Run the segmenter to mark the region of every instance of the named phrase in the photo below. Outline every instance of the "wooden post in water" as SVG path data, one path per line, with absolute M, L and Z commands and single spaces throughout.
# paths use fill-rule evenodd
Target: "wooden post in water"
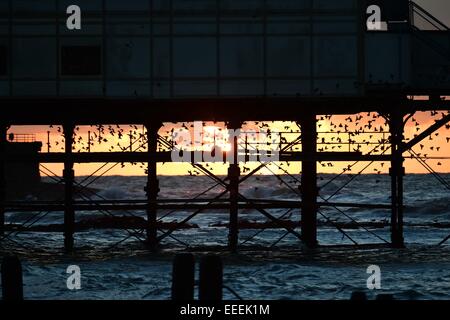
M 74 205 L 73 207 L 74 187 L 74 172 L 73 168 L 74 164 L 72 156 L 72 152 L 74 128 L 74 124 L 63 124 L 63 130 L 65 141 L 65 157 L 63 174 L 64 184 L 64 247 L 66 252 L 72 252 L 74 247 L 75 216 Z
M 148 246 L 152 250 L 156 250 L 158 245 L 157 234 L 157 199 L 160 189 L 157 174 L 157 162 L 155 156 L 158 144 L 158 131 L 161 126 L 162 125 L 151 122 L 145 124 L 147 131 L 147 139 L 149 158 L 148 162 L 147 183 L 145 190 L 147 197 L 147 223 L 146 234 Z
M 204 301 L 221 301 L 223 294 L 223 267 L 221 258 L 218 256 L 203 256 L 200 262 L 200 268 L 199 291 L 199 300 Z
M 404 139 L 403 132 L 404 128 L 403 117 L 403 113 L 399 112 L 391 112 L 389 122 L 391 138 L 391 166 L 390 170 L 391 184 L 391 202 L 392 206 L 391 213 L 391 245 L 398 248 L 404 247 L 403 228 L 403 180 L 405 173 L 405 169 L 403 165 L 404 161 L 401 147 Z
M 21 263 L 17 256 L 9 255 L 5 255 L 2 262 L 1 268 L 2 290 L 2 297 L 4 301 L 18 301 L 23 300 L 23 281 L 22 268 Z
M 5 212 L 6 190 L 6 184 L 5 169 L 6 161 L 5 159 L 6 155 L 7 131 L 7 126 L 3 124 L 0 124 L 0 237 L 4 236 L 5 216 Z
M 312 248 L 317 246 L 317 198 L 318 194 L 317 179 L 317 165 L 316 161 L 317 145 L 317 124 L 315 114 L 311 113 L 300 120 L 301 130 L 301 135 L 302 151 L 305 155 L 306 160 L 302 161 L 301 184 L 300 189 L 302 197 L 301 216 L 301 223 L 302 239 L 305 245 Z
M 194 300 L 195 271 L 195 257 L 191 254 L 179 254 L 175 256 L 173 263 L 172 280 L 172 300 L 177 301 L 190 301 Z
M 231 252 L 237 252 L 239 235 L 238 215 L 239 211 L 238 209 L 239 191 L 239 183 L 240 171 L 238 155 L 238 141 L 239 137 L 235 131 L 236 134 L 230 134 L 231 142 L 231 148 L 230 153 L 232 156 L 232 160 L 231 158 L 228 170 L 229 188 L 229 194 L 230 208 L 228 245 Z M 228 124 L 228 130 L 236 130 L 241 127 L 241 123 L 236 123 L 232 122 Z

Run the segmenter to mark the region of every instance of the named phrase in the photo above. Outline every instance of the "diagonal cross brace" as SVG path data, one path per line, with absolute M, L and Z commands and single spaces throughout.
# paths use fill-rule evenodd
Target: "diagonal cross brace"
M 437 121 L 432 125 L 414 138 L 408 142 L 401 145 L 400 150 L 402 153 L 405 152 L 413 147 L 419 143 L 424 139 L 434 132 L 438 130 L 449 122 L 450 122 L 450 114 L 448 114 L 441 119 Z
M 284 229 L 289 233 L 293 234 L 295 236 L 300 240 L 302 240 L 302 238 L 301 234 L 300 234 L 293 229 L 289 227 L 283 225 L 280 221 L 280 220 L 275 217 L 269 213 L 265 210 L 261 208 L 255 208 L 255 210 L 259 211 L 262 215 L 276 223 L 276 224 Z M 239 198 L 248 202 L 251 204 L 254 204 L 254 202 L 248 199 L 244 196 L 242 194 L 238 193 Z
M 175 231 L 188 222 L 200 213 L 208 208 L 214 202 L 212 201 L 208 203 L 204 206 L 204 207 L 197 210 L 187 217 L 168 230 L 163 234 L 157 237 L 157 241 L 159 242 L 163 240 L 165 238 L 169 236 Z M 228 192 L 228 190 L 226 190 L 216 196 L 213 200 L 217 200 Z
M 291 228 L 282 225 L 278 219 L 269 213 L 265 210 L 261 208 L 254 208 L 267 218 L 271 220 L 277 224 L 281 227 L 282 227 L 288 232 L 292 234 L 301 240 L 302 238 L 300 234 Z M 209 176 L 219 182 L 219 183 L 222 182 L 224 187 L 227 188 L 227 192 L 229 188 L 230 187 L 219 178 L 214 175 L 214 174 L 210 173 L 210 175 L 208 174 Z M 240 193 L 238 193 L 239 198 L 251 204 L 255 203 L 244 196 Z M 207 172 L 209 172 L 207 169 L 200 165 L 197 164 L 193 165 Z

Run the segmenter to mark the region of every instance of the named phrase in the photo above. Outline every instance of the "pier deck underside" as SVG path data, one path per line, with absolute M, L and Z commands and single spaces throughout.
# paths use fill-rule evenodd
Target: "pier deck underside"
M 365 112 L 377 112 L 381 114 L 387 114 L 393 111 L 398 111 L 406 114 L 417 111 L 438 110 L 450 110 L 450 101 L 438 98 L 427 100 L 410 100 L 405 96 L 380 95 L 367 97 L 311 97 L 285 98 L 279 97 L 188 99 L 123 99 L 101 98 L 44 98 L 40 97 L 26 98 L 0 98 L 0 119 L 5 124 L 25 125 L 56 124 L 72 122 L 78 125 L 91 124 L 116 124 L 139 123 L 149 119 L 162 122 L 203 121 L 296 121 L 309 114 L 324 115 L 354 114 Z

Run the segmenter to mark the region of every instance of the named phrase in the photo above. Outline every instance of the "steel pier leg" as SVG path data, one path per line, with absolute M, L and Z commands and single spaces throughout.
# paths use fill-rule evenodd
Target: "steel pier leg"
M 391 242 L 393 247 L 399 248 L 404 247 L 403 228 L 403 178 L 405 174 L 405 169 L 403 165 L 404 159 L 400 148 L 404 138 L 403 133 L 403 115 L 398 113 L 392 113 L 390 120 L 391 146 L 392 150 L 392 155 L 390 172 L 391 180 L 391 202 L 392 206 L 391 217 Z
M 160 190 L 159 185 L 159 181 L 157 175 L 157 162 L 155 158 L 155 155 L 157 151 L 158 141 L 158 131 L 161 125 L 157 125 L 153 123 L 145 124 L 147 131 L 147 138 L 149 157 L 147 179 L 147 184 L 145 189 L 148 203 L 147 206 L 147 226 L 146 230 L 147 244 L 151 250 L 156 250 L 158 246 L 157 231 L 157 203 L 158 194 Z
M 239 233 L 238 218 L 238 201 L 240 169 L 239 165 L 238 152 L 238 136 L 233 136 L 232 147 L 233 158 L 228 168 L 229 188 L 230 213 L 229 226 L 229 248 L 231 252 L 237 252 L 238 244 Z M 228 129 L 235 129 L 240 128 L 240 124 L 231 124 Z
M 64 182 L 64 247 L 66 252 L 72 252 L 74 248 L 75 215 L 73 203 L 74 189 L 74 172 L 73 168 L 74 164 L 72 156 L 73 137 L 74 129 L 74 125 L 70 124 L 67 124 L 63 126 L 64 137 L 65 139 L 65 152 L 66 158 L 64 164 L 63 176 Z
M 308 155 L 308 157 L 302 164 L 301 185 L 300 189 L 302 197 L 301 218 L 301 228 L 303 241 L 305 245 L 312 248 L 318 246 L 317 237 L 317 198 L 318 194 L 317 181 L 317 165 L 315 156 L 317 151 L 317 139 L 316 116 L 312 114 L 301 119 L 302 151 L 303 153 Z
M 5 212 L 6 190 L 6 185 L 5 168 L 6 160 L 5 162 L 6 150 L 6 144 L 7 126 L 3 124 L 0 124 L 0 237 L 4 235 L 5 217 Z

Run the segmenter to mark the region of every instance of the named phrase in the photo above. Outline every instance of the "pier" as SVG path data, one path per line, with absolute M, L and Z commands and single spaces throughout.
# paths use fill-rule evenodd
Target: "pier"
M 450 82 L 448 73 L 439 79 L 434 68 L 423 61 L 433 60 L 448 72 L 450 64 L 450 41 L 447 49 L 441 40 L 450 36 L 448 28 L 418 6 L 406 1 L 398 1 L 408 13 L 408 22 L 382 34 L 364 31 L 364 9 L 359 0 L 350 8 L 300 8 L 289 13 L 281 8 L 269 9 L 266 0 L 263 8 L 210 10 L 209 6 L 187 14 L 181 7 L 177 12 L 172 0 L 168 9 L 155 8 L 143 23 L 142 14 L 131 10 L 127 15 L 106 8 L 103 0 L 103 6 L 88 12 L 91 26 L 101 28 L 101 34 L 77 34 L 82 44 L 78 53 L 94 60 L 96 50 L 82 50 L 88 45 L 103 48 L 99 70 L 90 70 L 88 66 L 69 61 L 59 61 L 61 48 L 68 50 L 75 36 L 61 33 L 59 26 L 63 16 L 55 11 L 42 13 L 43 24 L 49 26 L 58 21 L 58 34 L 38 35 L 16 35 L 12 33 L 14 21 L 10 15 L 5 19 L 10 22 L 9 34 L 3 38 L 15 66 L 12 44 L 16 39 L 44 38 L 55 42 L 57 65 L 50 64 L 55 71 L 51 76 L 14 74 L 14 69 L 7 71 L 2 83 L 9 93 L 0 97 L 0 182 L 0 243 L 6 242 L 17 232 L 38 232 L 29 225 L 11 227 L 5 220 L 6 212 L 63 212 L 64 249 L 69 253 L 76 249 L 77 226 L 76 219 L 77 211 L 96 211 L 114 217 L 114 211 L 146 211 L 145 225 L 133 226 L 121 225 L 128 233 L 126 237 L 136 237 L 151 250 L 156 251 L 168 237 L 172 237 L 196 216 L 220 209 L 229 211 L 227 249 L 234 253 L 240 250 L 239 223 L 240 211 L 246 209 L 255 210 L 282 232 L 296 237 L 300 245 L 312 248 L 319 246 L 318 219 L 322 207 L 343 208 L 376 208 L 390 211 L 390 239 L 385 239 L 386 245 L 401 249 L 404 245 L 404 154 L 450 123 Z M 242 144 L 237 137 L 230 141 L 231 150 L 226 152 L 244 158 L 243 162 L 229 161 L 227 178 L 219 177 L 196 160 L 203 156 L 193 151 L 191 165 L 226 190 L 213 199 L 159 199 L 161 177 L 157 171 L 157 163 L 173 162 L 172 153 L 181 151 L 159 130 L 167 123 L 182 123 L 195 121 L 226 123 L 226 129 L 240 129 L 243 123 L 251 121 L 267 122 L 286 121 L 297 125 L 299 129 L 296 138 L 278 144 L 278 162 L 301 163 L 301 176 L 297 191 L 298 198 L 287 201 L 247 198 L 240 191 L 241 184 L 267 166 L 248 144 Z M 390 196 L 391 202 L 382 204 L 342 203 L 321 198 L 318 183 L 318 164 L 322 162 L 388 162 L 391 182 Z M 103 163 L 143 163 L 147 164 L 146 198 L 138 200 L 112 200 L 75 196 L 86 187 L 76 182 L 74 164 Z M 319 147 L 331 144 L 319 140 L 317 122 L 321 117 L 331 115 L 353 115 L 374 113 L 388 124 L 389 129 L 378 144 L 387 146 L 385 151 L 376 153 L 358 150 L 360 143 L 347 139 L 345 150 L 320 151 Z M 59 201 L 13 200 L 6 198 L 7 183 L 4 169 L 11 163 L 48 164 L 63 164 L 64 197 Z M 158 58 L 164 51 L 169 62 L 166 71 L 151 70 L 148 75 L 138 77 L 139 69 L 130 65 L 126 75 L 117 75 L 117 57 L 107 51 L 108 45 L 114 46 L 126 37 L 121 34 L 110 34 L 106 25 L 117 16 L 132 26 L 143 24 L 150 27 L 149 34 L 134 34 L 137 38 L 151 41 L 168 40 L 168 47 L 164 49 L 141 47 L 131 49 L 135 55 L 143 52 L 155 61 L 140 62 L 146 66 L 163 64 Z M 136 125 L 146 129 L 139 141 L 144 149 L 103 152 L 73 152 L 75 127 L 92 125 Z M 11 126 L 61 126 L 65 149 L 61 152 L 37 152 L 31 155 L 8 152 L 8 131 Z M 255 37 L 262 41 L 262 64 L 257 76 L 226 74 L 235 67 L 234 61 L 225 60 L 221 48 L 241 37 Z M 269 49 L 272 40 L 284 38 L 295 39 L 302 37 L 310 39 L 307 62 L 311 69 L 306 74 L 286 75 L 275 75 L 290 69 L 296 61 L 287 61 L 287 67 L 270 60 L 279 51 Z M 351 20 L 357 28 L 331 35 L 332 30 L 319 35 L 310 30 L 303 33 L 271 34 L 271 19 L 282 25 L 284 18 L 293 17 L 311 26 L 317 17 L 325 19 L 330 16 L 344 21 Z M 174 29 L 182 16 L 200 20 L 202 14 L 215 20 L 210 24 L 217 28 L 204 43 L 202 34 L 178 35 Z M 182 39 L 189 36 L 205 46 L 204 51 L 217 48 L 213 66 L 206 65 L 211 54 L 203 55 L 205 72 L 198 72 L 199 60 L 187 52 L 180 65 L 176 50 L 182 50 Z M 404 139 L 405 122 L 419 112 L 431 111 L 442 114 L 441 118 L 410 140 Z M 318 58 L 313 45 L 334 37 L 343 42 L 332 48 L 337 56 L 354 51 L 355 59 L 349 58 L 329 73 L 337 59 L 321 51 Z M 223 29 L 240 17 L 250 24 L 257 23 L 262 26 L 261 34 L 228 34 Z M 163 229 L 159 219 L 161 210 L 192 210 L 183 220 Z M 376 45 L 385 46 L 392 56 L 398 58 L 391 69 L 369 51 Z M 440 30 L 421 30 L 411 18 L 418 12 L 439 26 Z M 47 92 L 21 93 L 19 83 L 55 85 Z M 270 213 L 268 209 L 284 209 L 294 211 L 292 225 Z M 146 84 L 145 94 L 127 91 L 130 83 L 139 87 L 139 80 Z M 247 64 L 254 58 L 250 50 L 232 47 L 228 52 L 235 50 L 246 57 Z M 125 96 L 116 96 L 111 84 L 121 82 L 126 92 Z M 185 95 L 181 92 L 199 92 L 198 82 L 214 88 L 205 93 Z M 283 96 L 280 85 L 284 81 L 297 87 Z M 243 172 L 242 167 L 249 161 L 259 163 L 255 170 Z M 170 32 L 154 35 L 162 24 L 168 26 Z M 30 13 L 19 8 L 16 13 L 28 18 Z M 357 245 L 342 227 L 335 227 Z M 248 93 L 240 94 L 241 85 L 248 89 Z M 70 75 L 71 64 L 79 73 Z M 91 81 L 92 87 L 83 86 L 83 81 Z M 354 46 L 346 47 L 348 36 Z M 409 46 L 414 46 L 413 52 L 404 52 Z M 258 21 L 250 23 L 256 12 Z M 9 0 L 10 14 L 15 10 Z M 167 86 L 167 92 L 162 93 L 161 86 Z M 289 45 L 282 48 L 287 53 Z M 412 60 L 410 66 L 403 62 Z
M 416 111 L 433 110 L 450 111 L 450 100 L 433 101 L 429 100 L 417 101 L 392 96 L 392 105 L 386 96 L 379 103 L 376 98 L 368 99 L 367 106 L 361 105 L 359 99 L 341 109 L 332 108 L 343 114 L 348 114 L 352 111 L 377 112 L 384 115 L 390 125 L 390 139 L 384 143 L 390 144 L 391 154 L 365 154 L 359 151 L 321 152 L 317 150 L 317 136 L 316 119 L 321 116 L 320 109 L 309 107 L 315 100 L 288 99 L 283 104 L 283 99 L 222 99 L 204 101 L 205 106 L 229 103 L 229 107 L 222 107 L 226 114 L 216 113 L 199 118 L 192 106 L 193 114 L 187 114 L 183 111 L 168 114 L 161 112 L 165 107 L 159 107 L 155 101 L 120 101 L 119 106 L 127 104 L 127 108 L 115 108 L 117 101 L 105 99 L 91 100 L 52 100 L 32 101 L 33 106 L 37 104 L 43 108 L 31 108 L 29 100 L 5 100 L 1 105 L 22 106 L 6 108 L 1 111 L 4 124 L 59 124 L 64 128 L 65 152 L 37 153 L 33 156 L 24 157 L 3 153 L 3 163 L 64 163 L 64 200 L 57 201 L 2 201 L 2 219 L 5 212 L 64 211 L 64 246 L 69 251 L 74 249 L 76 211 L 147 211 L 147 221 L 145 242 L 154 249 L 169 236 L 198 214 L 216 209 L 229 210 L 230 216 L 228 246 L 231 251 L 238 251 L 239 235 L 238 216 L 241 209 L 253 209 L 258 211 L 277 227 L 295 236 L 308 247 L 316 247 L 319 243 L 317 236 L 317 209 L 324 206 L 340 208 L 374 208 L 391 210 L 391 238 L 389 244 L 395 247 L 403 247 L 403 199 L 404 153 L 450 122 L 450 115 L 445 116 L 408 142 L 403 142 L 403 120 Z M 225 186 L 229 196 L 215 199 L 158 199 L 159 181 L 156 166 L 157 162 L 170 162 L 172 150 L 160 152 L 158 146 L 165 138 L 158 134 L 160 124 L 174 118 L 180 121 L 193 121 L 197 119 L 235 123 L 251 120 L 258 121 L 270 119 L 295 121 L 301 124 L 301 133 L 294 145 L 302 146 L 302 151 L 292 151 L 292 146 L 282 145 L 278 160 L 289 162 L 302 162 L 301 184 L 299 190 L 299 199 L 288 201 L 268 199 L 248 199 L 239 193 L 239 184 L 258 172 L 241 174 L 238 163 L 231 163 L 226 181 L 203 168 L 213 180 Z M 353 161 L 390 162 L 392 204 L 335 203 L 318 199 L 317 172 L 317 163 L 322 161 L 331 162 Z M 125 200 L 74 200 L 74 175 L 73 164 L 78 163 L 94 163 L 99 162 L 148 162 L 147 198 L 139 201 Z M 123 122 L 144 125 L 146 130 L 147 151 L 99 152 L 72 153 L 73 131 L 76 126 L 101 123 L 124 124 Z M 158 210 L 175 210 L 195 210 L 193 214 L 167 230 L 157 231 Z M 288 227 L 266 210 L 275 209 L 293 209 L 299 212 L 297 218 L 301 226 L 301 230 Z M 70 105 L 75 104 L 79 107 L 70 112 L 70 120 L 50 106 Z M 253 110 L 253 117 L 240 112 L 230 113 L 231 106 L 239 106 L 239 110 Z M 251 151 L 239 147 L 236 141 L 233 149 L 245 157 Z M 28 105 L 27 118 L 14 114 L 14 110 L 26 110 Z M 174 105 L 180 105 L 179 110 L 184 110 L 189 101 L 175 101 Z M 153 119 L 152 123 L 140 123 L 138 119 Z M 317 98 L 317 103 L 325 106 L 322 98 Z M 261 111 L 261 105 L 267 106 L 267 112 Z M 3 182 L 3 190 L 9 187 Z M 272 103 L 278 107 L 268 107 Z M 3 125 L 4 133 L 8 126 Z M 150 107 L 141 107 L 147 103 Z M 299 105 L 294 110 L 293 104 Z M 6 227 L 3 221 L 2 230 Z M 27 231 L 25 227 L 20 232 Z

